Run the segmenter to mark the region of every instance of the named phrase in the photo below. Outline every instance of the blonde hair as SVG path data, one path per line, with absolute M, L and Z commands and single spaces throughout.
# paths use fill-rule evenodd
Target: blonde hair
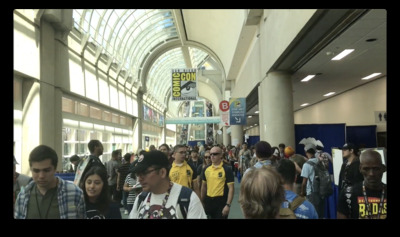
M 283 182 L 280 175 L 274 168 L 267 166 L 263 166 L 260 168 L 251 168 L 242 179 L 240 187 L 239 202 L 245 218 L 256 219 L 273 219 L 277 217 L 282 203 L 285 199 L 285 192 L 283 186 Z

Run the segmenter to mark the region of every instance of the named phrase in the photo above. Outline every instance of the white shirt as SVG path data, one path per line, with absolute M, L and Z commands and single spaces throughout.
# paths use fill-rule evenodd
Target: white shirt
M 163 215 L 163 219 L 183 219 L 183 216 L 180 210 L 180 207 L 178 203 L 178 199 L 182 186 L 182 185 L 173 182 L 170 195 L 164 209 Z M 190 197 L 189 207 L 187 213 L 187 219 L 207 219 L 204 209 L 197 194 L 193 191 Z M 147 219 L 146 210 L 147 201 L 149 193 L 144 199 L 139 208 L 138 209 L 138 204 L 139 198 L 136 198 L 133 208 L 129 215 L 129 219 Z M 156 212 L 162 208 L 162 204 L 165 197 L 166 193 L 161 194 L 157 194 L 151 193 L 150 204 L 147 208 L 152 211 Z

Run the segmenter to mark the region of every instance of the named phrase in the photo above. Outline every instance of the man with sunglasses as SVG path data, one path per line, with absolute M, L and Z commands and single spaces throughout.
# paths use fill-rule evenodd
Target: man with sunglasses
M 142 155 L 140 155 L 137 163 L 132 172 L 132 175 L 136 175 L 138 182 L 141 184 L 143 192 L 147 192 L 143 200 L 139 202 L 140 198 L 136 198 L 133 208 L 129 215 L 129 219 L 184 219 L 185 217 L 178 201 L 181 191 L 190 191 L 190 198 L 188 207 L 186 210 L 186 219 L 205 219 L 206 217 L 203 207 L 198 196 L 190 190 L 183 190 L 188 188 L 176 183 L 170 181 L 169 176 L 169 162 L 167 156 L 161 151 L 156 150 L 154 151 L 146 152 Z
M 201 198 L 208 219 L 227 219 L 229 214 L 231 204 L 233 199 L 234 191 L 234 179 L 232 170 L 230 166 L 223 163 L 223 152 L 221 148 L 215 145 L 210 151 L 211 164 L 204 168 L 202 172 L 201 179 L 202 177 Z
M 200 191 L 197 179 L 198 179 L 197 170 L 191 163 L 187 162 L 185 158 L 187 151 L 186 146 L 178 144 L 174 147 L 172 157 L 173 155 L 174 160 L 170 168 L 169 177 L 172 182 L 177 183 L 192 189 L 198 196 L 200 199 Z

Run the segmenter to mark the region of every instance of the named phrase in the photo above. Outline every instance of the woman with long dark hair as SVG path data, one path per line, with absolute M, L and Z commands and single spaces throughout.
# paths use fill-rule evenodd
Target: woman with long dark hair
M 107 175 L 107 171 L 103 167 L 95 166 L 87 171 L 83 180 L 83 188 L 86 207 L 86 213 L 88 219 L 122 219 L 119 207 L 119 203 L 111 201 L 108 188 Z

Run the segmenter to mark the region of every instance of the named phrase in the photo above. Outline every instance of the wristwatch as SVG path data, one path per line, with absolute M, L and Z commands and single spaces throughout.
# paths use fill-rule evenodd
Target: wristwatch
M 226 206 L 231 207 L 231 204 L 226 203 Z

